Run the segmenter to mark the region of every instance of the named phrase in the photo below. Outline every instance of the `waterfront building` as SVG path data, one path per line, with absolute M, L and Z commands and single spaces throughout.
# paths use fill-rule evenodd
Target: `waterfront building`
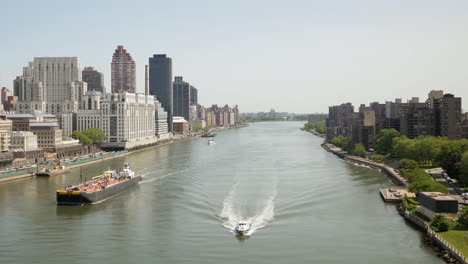
M 190 120 L 190 102 L 191 98 L 190 89 L 191 85 L 188 83 L 183 81 L 183 77 L 177 75 L 173 84 L 173 115 L 175 116 L 184 117 L 185 120 Z
M 185 134 L 187 134 L 189 131 L 189 122 L 187 121 L 182 117 L 180 117 L 174 116 L 173 121 L 173 123 L 174 133 Z
M 433 110 L 429 108 L 428 104 L 424 103 L 413 103 L 410 101 L 409 103 L 400 105 L 400 134 L 412 139 L 416 138 L 420 136 L 431 136 L 435 135 L 435 114 Z
M 428 217 L 432 219 L 437 215 L 443 215 L 450 218 L 455 219 L 457 218 L 458 208 L 458 200 L 452 197 L 439 192 L 419 192 L 418 195 L 418 200 L 421 205 L 417 207 L 417 211 Z
M 12 129 L 10 130 L 17 131 L 28 131 L 30 130 L 30 126 L 32 123 L 41 122 L 54 123 L 58 125 L 58 119 L 55 115 L 49 114 L 45 114 L 41 112 L 34 112 L 30 114 L 5 113 L 4 118 L 6 118 L 12 122 Z
M 36 111 L 41 111 L 45 113 L 61 116 L 59 123 L 61 128 L 67 134 L 73 130 L 72 125 L 74 120 L 69 120 L 78 109 L 78 104 L 87 89 L 87 83 L 82 81 L 82 72 L 79 65 L 79 61 L 77 57 L 43 57 L 39 58 L 34 58 L 33 62 L 30 62 L 28 66 L 23 68 L 23 75 L 18 77 L 14 81 L 14 91 L 16 96 L 18 96 L 19 101 L 15 108 L 17 113 L 30 113 Z
M 106 137 L 105 141 L 101 144 L 104 148 L 116 148 L 125 149 L 134 147 L 140 145 L 154 144 L 158 139 L 155 135 L 155 122 L 156 118 L 155 101 L 153 96 L 147 96 L 142 94 L 124 93 L 110 93 L 104 94 L 101 98 L 102 120 L 102 129 Z
M 462 137 L 461 132 L 462 121 L 461 120 L 462 116 L 461 103 L 461 97 L 456 97 L 452 94 L 445 94 L 443 97 L 438 99 L 436 104 L 437 106 L 436 113 L 437 111 L 436 121 L 437 131 L 436 135 L 439 136 L 447 137 L 450 139 L 459 139 Z
M 172 132 L 173 116 L 173 95 L 172 72 L 172 59 L 168 57 L 164 54 L 156 54 L 149 58 L 149 93 L 154 96 L 161 104 L 164 109 L 168 115 L 168 128 L 169 132 Z
M 62 131 L 57 123 L 43 122 L 35 122 L 30 124 L 30 131 L 36 135 L 37 139 L 38 147 L 50 152 L 55 152 L 57 147 L 62 145 Z
M 82 80 L 87 83 L 87 90 L 90 91 L 97 91 L 103 93 L 105 93 L 104 81 L 104 77 L 103 73 L 97 71 L 95 68 L 91 67 L 85 67 L 82 72 Z
M 13 123 L 12 120 L 8 119 L 7 117 L 3 115 L 4 116 L 0 116 L 0 130 L 12 131 L 13 127 Z
M 197 106 L 198 104 L 198 90 L 196 88 L 191 85 L 190 86 L 190 105 L 192 105 Z
M 10 145 L 10 135 L 8 130 L 0 130 L 0 152 L 5 152 L 9 151 Z
M 29 151 L 38 150 L 38 136 L 33 133 L 29 131 L 10 131 L 10 150 L 12 151 L 16 151 L 27 152 Z
M 164 139 L 168 139 L 170 138 L 170 134 L 168 130 L 168 115 L 167 113 L 162 106 L 160 102 L 155 99 L 155 134 L 160 140 Z
M 136 93 L 136 66 L 135 62 L 132 57 L 123 46 L 119 45 L 115 51 L 112 58 L 111 67 L 111 92 L 114 93 L 127 92 L 132 93 Z
M 92 90 L 86 93 L 83 97 L 81 104 L 81 109 L 77 111 L 76 116 L 77 123 L 76 126 L 76 130 L 81 131 L 86 130 L 92 128 L 102 128 L 102 122 L 101 99 L 101 92 Z

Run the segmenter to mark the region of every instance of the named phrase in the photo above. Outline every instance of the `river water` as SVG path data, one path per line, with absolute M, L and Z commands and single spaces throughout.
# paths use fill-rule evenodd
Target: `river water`
M 216 138 L 216 144 L 208 145 L 207 140 L 202 138 L 165 146 L 140 152 L 126 156 L 132 167 L 144 176 L 141 184 L 99 204 L 80 206 L 56 206 L 55 191 L 59 187 L 79 182 L 80 169 L 75 169 L 66 175 L 22 180 L 0 184 L 0 263 L 277 263 L 443 263 L 422 241 L 422 233 L 407 224 L 397 213 L 394 206 L 384 204 L 378 193 L 378 187 L 391 185 L 390 181 L 378 171 L 349 164 L 322 149 L 320 145 L 322 139 L 300 130 L 301 122 L 267 122 L 253 124 L 248 127 L 220 132 Z M 82 167 L 83 176 L 90 177 L 98 174 L 109 167 L 119 169 L 125 157 Z M 248 239 L 236 237 L 231 230 L 240 219 L 247 219 L 253 226 Z

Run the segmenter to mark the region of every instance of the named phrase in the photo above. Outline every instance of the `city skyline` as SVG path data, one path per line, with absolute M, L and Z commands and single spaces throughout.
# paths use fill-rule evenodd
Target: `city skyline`
M 208 1 L 200 3 L 169 3 L 136 1 L 129 13 L 130 19 L 120 23 L 108 16 L 128 6 L 101 2 L 94 3 L 92 12 L 87 10 L 87 4 L 67 3 L 67 9 L 75 12 L 59 12 L 66 4 L 47 1 L 39 3 L 31 2 L 26 9 L 17 3 L 9 2 L 4 4 L 4 18 L 12 23 L 5 24 L 2 37 L 11 39 L 0 44 L 5 53 L 0 66 L 0 85 L 12 90 L 14 77 L 21 75 L 21 68 L 34 57 L 79 57 L 82 68 L 89 66 L 104 74 L 105 85 L 110 90 L 112 52 L 118 44 L 130 49 L 137 66 L 137 92 L 144 93 L 144 66 L 153 54 L 166 54 L 173 59 L 173 75 L 184 76 L 203 91 L 199 102 L 205 106 L 217 103 L 238 104 L 244 112 L 266 111 L 271 108 L 283 111 L 302 113 L 326 112 L 328 106 L 348 101 L 356 105 L 373 101 L 385 102 L 399 97 L 405 100 L 410 91 L 413 96 L 424 97 L 428 90 L 442 90 L 468 99 L 468 51 L 464 48 L 468 43 L 468 39 L 463 32 L 468 23 L 468 3 L 460 1 L 445 3 L 434 1 L 413 1 L 409 3 L 356 1 L 351 4 L 341 0 L 337 3 L 294 1 L 290 3 L 270 2 L 266 6 L 260 1 L 252 4 L 246 1 L 227 3 Z M 88 31 L 79 38 L 88 38 L 94 41 L 70 41 L 75 32 L 85 27 Z M 181 19 L 168 19 L 176 10 Z M 156 20 L 151 12 L 156 9 L 161 11 Z M 467 111 L 468 101 L 464 100 L 462 108 Z M 47 34 L 42 34 L 41 27 L 47 27 Z M 30 38 L 41 44 L 31 45 Z

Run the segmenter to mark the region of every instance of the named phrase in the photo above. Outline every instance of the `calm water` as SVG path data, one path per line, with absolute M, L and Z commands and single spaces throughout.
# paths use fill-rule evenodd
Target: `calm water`
M 76 183 L 79 179 L 79 168 L 63 176 L 22 180 L 0 185 L 0 263 L 125 263 L 384 263 L 443 263 L 422 242 L 422 234 L 405 223 L 392 206 L 384 204 L 378 194 L 378 187 L 392 185 L 389 181 L 377 171 L 351 165 L 320 148 L 321 139 L 300 130 L 302 123 L 283 122 L 254 124 L 246 128 L 225 131 L 216 136 L 216 145 L 208 145 L 206 139 L 198 139 L 145 151 L 128 156 L 129 163 L 144 176 L 143 183 L 101 204 L 70 207 L 57 207 L 55 203 L 55 190 L 60 186 Z M 239 240 L 231 231 L 238 219 L 248 219 L 254 227 L 251 236 L 245 240 Z M 83 175 L 93 176 L 110 167 L 120 168 L 123 158 L 83 167 Z

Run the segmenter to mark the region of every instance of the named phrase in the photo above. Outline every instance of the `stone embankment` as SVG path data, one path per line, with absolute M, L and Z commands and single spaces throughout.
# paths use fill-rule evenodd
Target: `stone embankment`
M 396 185 L 401 186 L 408 186 L 408 180 L 400 175 L 396 170 L 389 166 L 385 164 L 375 162 L 371 160 L 356 156 L 352 155 L 333 145 L 327 143 L 323 143 L 322 146 L 323 148 L 332 153 L 345 160 L 362 165 L 364 165 L 372 168 L 379 169 L 389 177 Z
M 401 205 L 399 205 L 398 210 L 405 220 L 412 223 L 426 233 L 426 237 L 425 240 L 434 250 L 438 256 L 448 263 L 457 263 L 468 264 L 467 260 L 462 253 L 445 240 L 434 231 L 433 231 L 428 223 L 417 216 L 408 212 L 409 211 L 403 209 Z M 365 165 L 369 167 L 379 169 L 383 172 L 396 184 L 400 186 L 408 186 L 408 180 L 403 177 L 395 170 L 389 166 L 356 156 L 351 155 L 337 147 L 331 144 L 323 143 L 322 147 L 328 151 L 333 153 L 339 157 L 345 160 L 362 165 Z
M 303 128 L 302 130 L 309 132 L 317 136 L 324 138 L 326 136 L 323 134 L 319 133 L 312 129 L 308 130 L 309 129 L 305 129 Z

